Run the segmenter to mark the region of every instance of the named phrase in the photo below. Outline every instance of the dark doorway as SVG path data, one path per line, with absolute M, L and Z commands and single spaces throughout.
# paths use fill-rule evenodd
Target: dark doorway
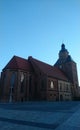
M 23 100 L 25 99 L 21 98 L 21 102 L 25 101 Z
M 60 101 L 63 101 L 63 95 L 60 95 Z

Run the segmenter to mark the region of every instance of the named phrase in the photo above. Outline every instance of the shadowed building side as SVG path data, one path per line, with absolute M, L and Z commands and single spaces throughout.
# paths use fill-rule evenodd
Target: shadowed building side
M 1 74 L 1 88 L 2 92 L 1 97 L 1 101 L 13 102 L 16 101 L 23 101 L 32 100 L 34 99 L 33 96 L 34 91 L 33 86 L 34 88 L 33 84 L 34 86 L 33 82 L 34 78 L 32 66 L 28 63 L 28 61 L 22 58 L 15 56 L 14 56 L 7 65 L 6 65 Z

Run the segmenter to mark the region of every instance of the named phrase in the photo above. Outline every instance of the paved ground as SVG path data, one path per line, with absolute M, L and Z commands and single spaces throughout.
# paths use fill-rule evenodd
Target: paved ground
M 8 103 L 0 104 L 0 130 L 80 130 L 80 102 L 27 102 L 23 103 L 14 103 L 10 104 Z

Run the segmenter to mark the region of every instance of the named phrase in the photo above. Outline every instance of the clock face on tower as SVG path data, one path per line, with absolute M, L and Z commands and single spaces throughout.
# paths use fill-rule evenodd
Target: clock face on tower
M 62 68 L 62 65 L 60 65 L 59 68 Z

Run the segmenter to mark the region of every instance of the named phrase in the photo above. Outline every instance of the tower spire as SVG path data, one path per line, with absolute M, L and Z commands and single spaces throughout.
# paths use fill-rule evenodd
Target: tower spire
M 61 49 L 59 52 L 59 59 L 66 59 L 67 58 L 69 53 L 68 52 L 66 48 L 65 49 L 65 44 L 63 43 L 62 42 Z

